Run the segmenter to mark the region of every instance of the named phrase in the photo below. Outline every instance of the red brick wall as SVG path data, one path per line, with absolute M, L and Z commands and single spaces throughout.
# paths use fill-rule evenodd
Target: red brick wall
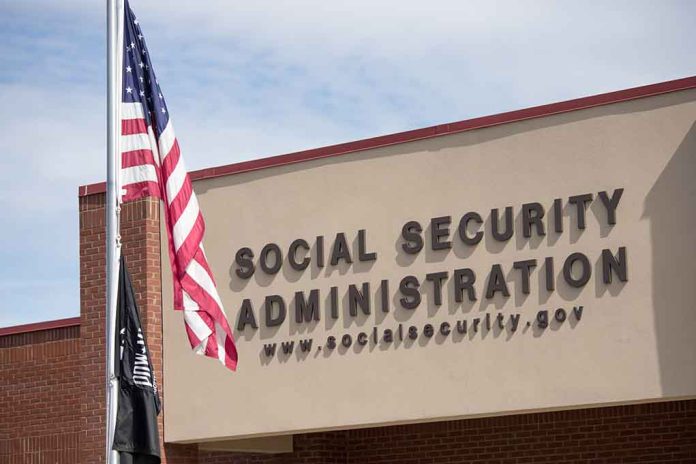
M 295 435 L 293 453 L 272 455 L 200 452 L 195 445 L 166 445 L 163 462 L 170 464 L 323 464 L 444 462 L 459 463 L 522 463 L 526 462 L 581 463 L 637 462 L 670 463 L 696 463 L 696 400 L 523 415 L 333 432 Z M 81 326 L 0 337 L 0 463 L 103 463 L 104 449 L 104 233 L 104 194 L 80 198 L 80 268 Z M 157 377 L 163 390 L 162 359 L 159 206 L 156 200 L 144 199 L 124 206 L 122 214 L 123 249 L 133 280 Z
M 212 453 L 201 453 L 198 462 L 204 464 L 293 464 L 333 463 L 348 464 L 371 463 L 379 464 L 454 463 L 518 464 L 531 463 L 696 463 L 696 400 L 682 401 L 521 415 L 353 430 L 340 432 L 305 434 L 295 436 L 295 453 L 271 456 Z
M 228 453 L 200 452 L 197 462 L 201 464 L 289 464 L 348 464 L 347 443 L 348 432 L 329 432 L 298 435 L 294 437 L 294 452 L 274 455 Z M 357 461 L 363 463 L 371 461 Z
M 413 426 L 402 426 L 348 431 L 348 462 L 393 463 L 437 463 L 441 462 L 462 463 L 616 463 L 620 462 L 683 463 L 696 463 L 696 401 L 673 402 L 521 415 L 436 423 Z
M 76 462 L 81 418 L 79 413 L 80 397 L 80 335 L 79 326 L 74 326 L 0 336 L 0 464 L 30 463 Z

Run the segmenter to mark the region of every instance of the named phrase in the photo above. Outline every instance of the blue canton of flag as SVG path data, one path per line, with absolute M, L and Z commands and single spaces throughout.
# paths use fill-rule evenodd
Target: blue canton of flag
M 148 126 L 154 126 L 161 135 L 170 120 L 166 104 L 152 66 L 144 38 L 141 31 L 140 26 L 131 9 L 127 7 L 125 11 L 124 31 L 123 76 L 123 87 L 122 102 L 140 102 L 146 110 L 145 117 Z

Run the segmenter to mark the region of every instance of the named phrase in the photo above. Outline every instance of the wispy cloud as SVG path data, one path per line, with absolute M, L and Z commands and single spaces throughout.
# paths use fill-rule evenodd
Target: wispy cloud
M 689 1 L 544 1 L 526 2 L 433 0 L 428 2 L 283 0 L 182 2 L 130 0 L 142 24 L 188 165 L 193 169 L 318 146 L 696 74 L 693 52 L 696 3 Z M 0 309 L 0 326 L 78 314 L 77 186 L 104 178 L 104 2 L 77 0 L 19 2 L 0 0 L 0 123 L 0 208 L 10 227 L 0 228 L 0 287 L 4 293 Z M 27 282 L 27 288 L 7 284 L 16 281 Z

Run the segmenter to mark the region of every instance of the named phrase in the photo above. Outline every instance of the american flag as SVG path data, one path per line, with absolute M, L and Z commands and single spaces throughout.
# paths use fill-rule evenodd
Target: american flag
M 122 133 L 121 141 L 122 163 L 121 173 L 122 201 L 126 202 L 148 196 L 158 197 L 163 201 L 173 279 L 175 309 L 183 310 L 186 331 L 192 347 L 196 353 L 219 359 L 229 369 L 236 370 L 237 353 L 233 338 L 202 244 L 205 226 L 177 141 L 166 104 L 156 77 L 139 23 L 126 1 L 124 16 L 123 72 L 121 113 Z

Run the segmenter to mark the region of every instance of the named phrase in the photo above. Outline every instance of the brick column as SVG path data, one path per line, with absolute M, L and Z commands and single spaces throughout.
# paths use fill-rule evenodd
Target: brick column
M 82 462 L 88 464 L 104 462 L 105 399 L 105 194 L 96 194 L 80 198 L 80 276 L 82 353 L 81 361 L 84 384 L 81 410 L 83 421 L 83 434 L 81 438 Z M 146 198 L 123 205 L 121 215 L 122 252 L 126 259 L 133 283 L 144 329 L 152 357 L 153 365 L 160 388 L 163 392 L 161 295 L 159 203 L 157 199 Z M 163 439 L 163 413 L 159 418 L 160 435 Z
M 80 463 L 103 462 L 104 450 L 105 391 L 104 352 L 105 259 L 105 227 L 104 208 L 105 196 L 101 194 L 79 198 L 80 218 L 79 234 L 80 238 L 80 284 L 81 352 L 80 361 L 83 384 L 81 407 L 81 414 L 83 423 L 80 444 L 81 450 Z

